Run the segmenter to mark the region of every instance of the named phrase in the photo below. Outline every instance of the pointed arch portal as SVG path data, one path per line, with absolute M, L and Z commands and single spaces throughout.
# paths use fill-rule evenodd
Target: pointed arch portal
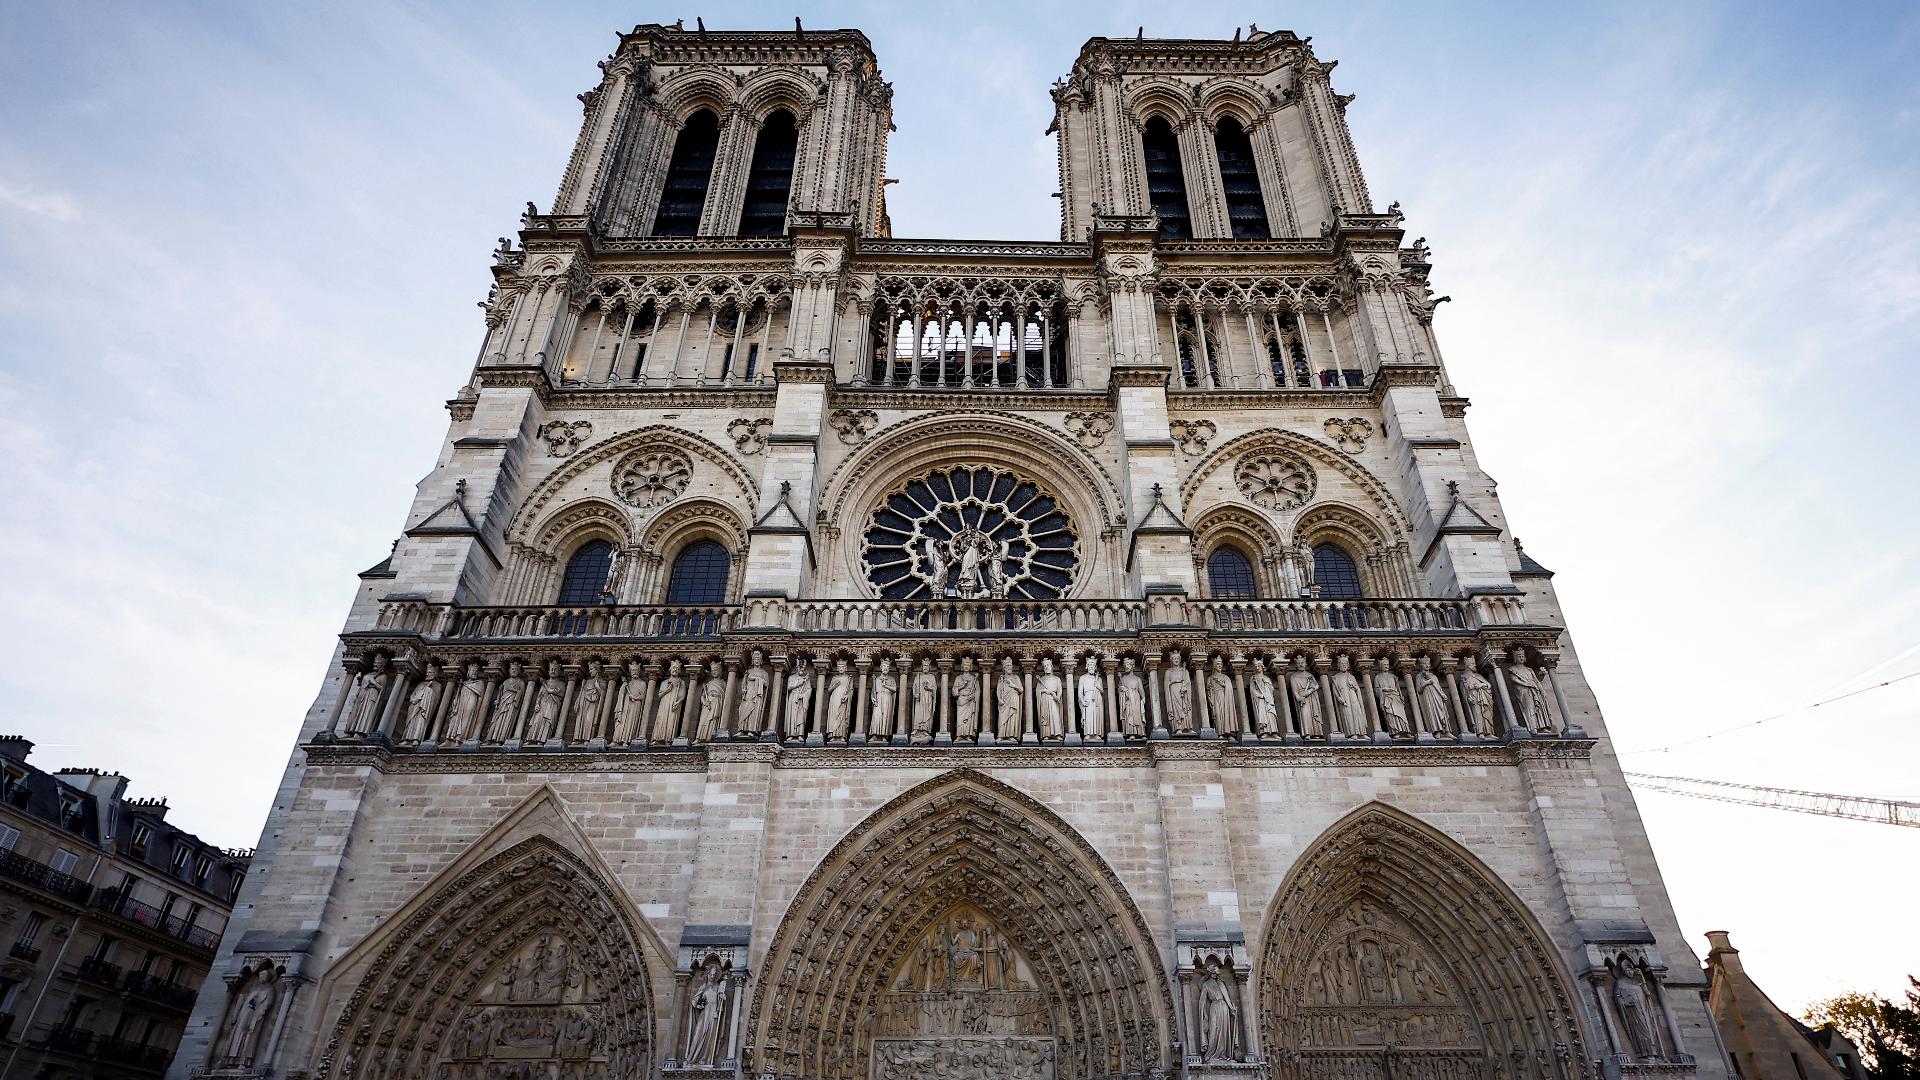
M 1257 979 L 1262 1040 L 1276 1077 L 1286 1080 L 1572 1080 L 1592 1075 L 1569 983 L 1544 932 L 1516 896 L 1464 848 L 1404 812 L 1376 803 L 1359 809 L 1331 827 L 1295 865 L 1277 895 L 1263 932 Z
M 1086 842 L 1053 812 L 1012 788 L 970 770 L 957 770 L 913 787 L 877 811 L 833 848 L 804 884 L 775 934 L 749 1016 L 750 1075 L 811 1080 L 866 1080 L 870 1076 L 996 1076 L 1014 1080 L 1078 1080 L 1155 1075 L 1165 1067 L 1171 1029 L 1172 999 L 1147 926 L 1114 873 Z

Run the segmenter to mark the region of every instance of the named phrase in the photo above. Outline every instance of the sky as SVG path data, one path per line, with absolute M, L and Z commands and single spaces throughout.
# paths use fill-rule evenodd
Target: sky
M 383 559 L 446 432 L 442 403 L 465 379 L 479 342 L 490 250 L 529 199 L 548 206 L 580 122 L 578 101 L 621 28 L 700 15 L 714 28 L 861 27 L 896 89 L 888 206 L 898 237 L 1056 239 L 1058 190 L 1047 90 L 1090 35 L 1227 36 L 1249 20 L 1310 36 L 1335 71 L 1371 191 L 1434 248 L 1439 336 L 1480 456 L 1527 551 L 1553 570 L 1583 662 L 1629 769 L 1801 789 L 1920 799 L 1920 677 L 1806 711 L 1806 704 L 1920 670 L 1916 417 L 1920 400 L 1920 8 L 1894 4 L 1491 5 L 1034 3 L 639 6 L 212 3 L 5 4 L 0 20 L 0 564 L 10 568 L 0 630 L 0 726 L 36 740 L 35 762 L 121 770 L 138 796 L 170 798 L 173 820 L 224 846 L 252 846 L 356 585 L 355 573 Z M 1920 966 L 1920 831 L 1646 794 L 1638 800 L 1686 935 L 1728 929 L 1755 977 L 1787 1009 L 1851 988 L 1894 994 Z M 1700 736 L 1784 712 L 1780 719 L 1707 740 Z

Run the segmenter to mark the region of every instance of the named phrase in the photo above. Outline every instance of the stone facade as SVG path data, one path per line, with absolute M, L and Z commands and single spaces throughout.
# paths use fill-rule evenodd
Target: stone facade
M 891 237 L 882 193 L 891 93 L 858 31 L 725 32 L 642 25 L 605 61 L 557 199 L 499 250 L 480 353 L 392 556 L 364 574 L 336 655 L 302 730 L 219 962 L 235 990 L 198 1008 L 177 1071 L 209 1076 L 406 1077 L 1435 1077 L 1726 1076 L 1700 982 L 1543 570 L 1514 543 L 1433 336 L 1428 249 L 1370 201 L 1325 62 L 1288 32 L 1235 41 L 1090 40 L 1054 92 L 1064 199 L 1059 242 L 918 241 Z M 236 1002 L 266 976 L 279 1018 L 260 1044 L 232 1038 Z

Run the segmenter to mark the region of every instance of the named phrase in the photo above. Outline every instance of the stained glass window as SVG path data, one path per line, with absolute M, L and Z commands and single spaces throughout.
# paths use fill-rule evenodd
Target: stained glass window
M 1058 500 L 1036 482 L 999 467 L 957 466 L 937 470 L 910 481 L 888 496 L 874 514 L 865 536 L 865 560 L 870 581 L 886 599 L 1053 599 L 1067 594 L 1078 567 L 1078 543 L 1071 519 Z
M 700 540 L 685 547 L 674 560 L 669 580 L 666 603 L 676 605 L 708 605 L 726 603 L 731 560 L 724 546 L 712 540 Z
M 582 606 L 602 603 L 614 553 L 614 545 L 604 540 L 594 540 L 583 545 L 573 554 L 565 570 L 557 603 L 562 606 Z

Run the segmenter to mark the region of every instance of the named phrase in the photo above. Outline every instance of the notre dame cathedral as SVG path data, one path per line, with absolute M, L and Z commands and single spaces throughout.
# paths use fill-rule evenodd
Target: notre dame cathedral
M 502 242 L 472 372 L 448 372 L 450 424 L 389 558 L 367 570 L 279 791 L 247 884 L 175 1065 L 177 1076 L 398 1080 L 1076 1080 L 1257 1077 L 1426 1080 L 1728 1075 L 1689 950 L 1562 620 L 1550 573 L 1519 548 L 1464 423 L 1469 404 L 1436 343 L 1428 250 L 1370 195 L 1326 61 L 1291 32 L 1229 40 L 1090 39 L 1053 89 L 1061 193 L 1058 242 L 895 238 L 884 201 L 892 92 L 860 31 L 722 32 L 643 24 L 603 64 L 549 213 L 529 205 L 516 242 Z

